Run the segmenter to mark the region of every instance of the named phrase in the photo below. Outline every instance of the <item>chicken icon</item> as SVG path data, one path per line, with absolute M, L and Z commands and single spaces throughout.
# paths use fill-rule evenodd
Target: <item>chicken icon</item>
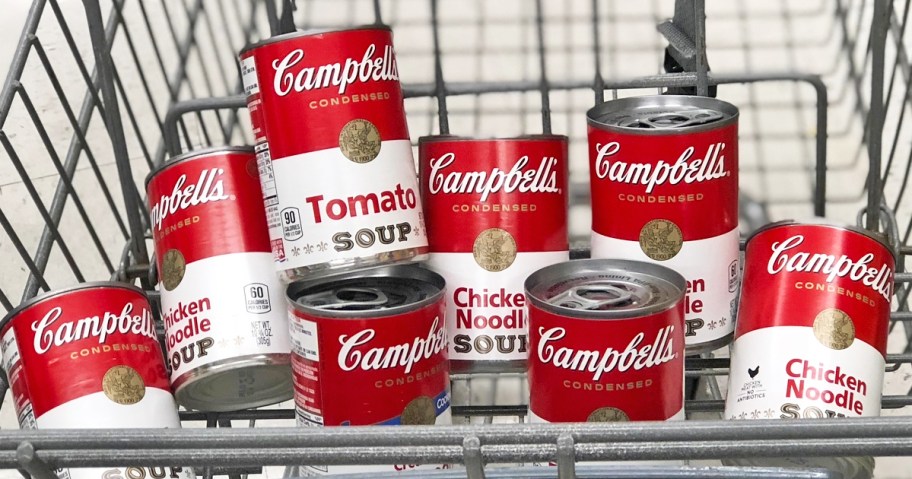
M 759 365 L 752 369 L 748 368 L 748 373 L 751 379 L 755 378 L 759 373 L 760 367 Z

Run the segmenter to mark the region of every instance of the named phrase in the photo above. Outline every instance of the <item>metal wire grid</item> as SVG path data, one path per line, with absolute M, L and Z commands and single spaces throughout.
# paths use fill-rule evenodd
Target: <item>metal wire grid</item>
M 910 78 L 903 37 L 910 1 L 889 16 L 873 14 L 870 3 L 836 1 L 832 33 L 842 37 L 831 76 L 842 81 L 829 101 L 824 83 L 817 75 L 744 72 L 706 73 L 702 31 L 692 31 L 696 71 L 657 76 L 664 42 L 655 34 L 652 42 L 625 44 L 615 32 L 627 23 L 658 24 L 659 1 L 651 1 L 652 13 L 626 13 L 629 4 L 618 2 L 569 2 L 555 15 L 553 2 L 517 0 L 517 18 L 490 18 L 482 1 L 437 10 L 437 1 L 299 0 L 295 14 L 272 3 L 203 1 L 114 3 L 104 24 L 96 1 L 84 1 L 95 45 L 108 45 L 117 62 L 90 74 L 91 57 L 79 49 L 70 20 L 55 0 L 38 0 L 33 4 L 12 69 L 0 97 L 0 141 L 44 223 L 36 248 L 30 252 L 6 211 L 0 211 L 0 223 L 29 273 L 22 299 L 48 288 L 53 266 L 69 267 L 74 280 L 107 274 L 123 279 L 138 278 L 148 289 L 152 284 L 145 238 L 146 212 L 134 182 L 171 152 L 202 145 L 247 142 L 242 96 L 227 96 L 241 91 L 233 55 L 246 43 L 294 24 L 305 26 L 337 26 L 384 21 L 400 32 L 411 28 L 424 31 L 427 42 L 397 43 L 402 71 L 426 72 L 405 86 L 412 133 L 511 134 L 551 130 L 571 134 L 574 156 L 585 159 L 580 114 L 608 88 L 613 97 L 664 87 L 691 87 L 705 93 L 714 84 L 746 84 L 745 111 L 776 108 L 795 115 L 797 125 L 816 124 L 816 131 L 802 127 L 784 135 L 742 130 L 742 153 L 752 146 L 757 160 L 753 168 L 762 183 L 777 170 L 803 174 L 805 196 L 780 199 L 757 195 L 752 217 L 760 222 L 774 206 L 801 203 L 821 214 L 832 203 L 863 203 L 870 195 L 835 197 L 825 195 L 827 113 L 842 102 L 854 103 L 845 131 L 848 137 L 865 121 L 865 132 L 879 129 L 877 110 L 869 123 L 869 104 L 877 104 L 877 88 L 865 87 L 870 70 L 881 71 L 886 51 L 896 52 L 885 103 L 904 112 L 908 97 L 892 93 L 897 71 Z M 604 430 L 591 438 L 600 444 L 588 449 L 572 442 L 587 436 L 570 429 L 503 429 L 504 435 L 483 429 L 432 430 L 437 450 L 428 435 L 402 428 L 370 434 L 361 430 L 339 439 L 339 445 L 367 448 L 362 455 L 329 449 L 335 439 L 326 432 L 275 430 L 178 433 L 142 431 L 131 443 L 76 432 L 58 444 L 41 434 L 15 433 L 0 441 L 0 463 L 10 467 L 14 458 L 40 475 L 42 463 L 4 454 L 27 442 L 52 464 L 113 464 L 155 452 L 157 464 L 179 458 L 187 464 L 296 464 L 309 457 L 326 462 L 385 462 L 391 457 L 465 462 L 478 478 L 480 460 L 502 462 L 561 458 L 560 477 L 571 477 L 573 460 L 589 458 L 728 457 L 765 451 L 778 455 L 819 454 L 907 454 L 905 420 L 884 422 L 846 422 L 845 441 L 815 442 L 810 439 L 838 437 L 833 429 L 815 429 L 813 424 L 738 425 L 713 423 L 663 426 L 641 426 L 618 430 L 618 437 L 641 445 L 610 444 Z M 20 103 L 55 167 L 56 190 L 47 209 L 28 165 L 18 157 L 8 108 Z M 41 119 L 52 115 L 33 106 L 23 79 L 30 55 L 36 55 L 73 131 L 64 161 Z M 86 93 L 78 116 L 71 113 L 69 87 L 41 46 L 39 23 L 44 16 L 55 19 L 78 71 L 76 90 Z M 457 378 L 469 396 L 465 405 L 454 406 L 454 415 L 491 422 L 497 417 L 522 420 L 526 408 L 520 401 L 498 406 L 496 381 L 482 400 L 470 396 L 480 378 Z M 182 420 L 218 427 L 293 418 L 291 408 L 216 414 L 182 412 Z M 785 137 L 803 143 L 808 160 L 770 167 L 761 145 Z M 67 227 L 64 206 L 70 200 L 105 270 L 86 272 L 99 266 L 97 257 L 76 254 L 68 247 L 80 238 Z M 727 358 L 689 359 L 688 377 L 714 377 L 726 374 Z M 484 67 L 511 53 L 523 57 L 522 70 L 506 77 L 486 76 Z M 759 97 L 755 85 L 781 81 L 794 86 L 792 98 L 777 102 Z M 722 407 L 719 391 L 709 382 L 710 399 L 688 401 L 689 412 L 719 412 Z M 491 46 L 485 30 L 498 27 L 516 28 L 517 43 Z M 795 13 L 772 12 L 790 23 L 804 16 L 831 14 L 831 4 L 823 2 Z M 104 197 L 110 217 L 98 217 L 99 208 L 86 208 L 77 192 L 90 190 Z M 95 153 L 111 146 L 120 178 L 112 180 Z M 900 312 L 893 319 L 908 322 L 908 278 L 901 273 Z M 488 444 L 511 441 L 513 431 L 521 437 L 538 434 L 536 441 L 510 446 L 476 446 L 472 438 Z M 617 72 L 631 73 L 629 58 L 648 58 L 637 78 L 618 79 Z M 101 224 L 114 228 L 115 244 L 134 237 L 123 251 L 109 248 Z M 887 357 L 890 373 L 912 360 L 908 350 Z M 890 190 L 893 150 L 881 180 L 868 191 Z M 912 399 L 907 394 L 884 397 L 885 409 L 910 405 Z M 220 441 L 233 441 L 234 434 L 248 434 L 249 442 L 231 443 L 224 452 L 209 450 Z M 741 50 L 746 57 L 757 44 L 746 39 L 719 48 Z M 767 442 L 728 446 L 724 439 L 731 434 Z M 886 49 L 865 36 L 877 31 L 893 36 Z M 4 292 L 17 290 L 0 281 L 0 302 L 8 309 L 13 305 Z M 746 10 L 742 1 L 739 9 L 718 16 L 746 21 Z M 721 442 L 705 443 L 707 429 L 721 427 Z M 877 152 L 858 150 L 853 166 L 862 165 Z M 592 69 L 575 68 L 578 55 L 591 57 Z M 800 41 L 786 36 L 781 45 L 787 52 L 800 46 Z M 555 431 L 571 432 L 569 450 L 559 442 Z M 94 176 L 83 191 L 77 181 L 81 170 Z M 107 456 L 111 448 L 132 449 L 134 456 Z M 901 151 L 901 115 L 891 149 Z M 865 147 L 877 149 L 877 134 L 864 134 Z M 250 472 L 246 470 L 207 469 L 205 474 Z M 893 227 L 891 210 L 881 215 L 887 228 Z M 76 168 L 83 155 L 91 165 L 87 171 Z M 97 110 L 105 128 L 90 124 Z M 585 180 L 574 170 L 576 191 Z M 180 440 L 199 441 L 178 451 Z M 886 12 L 887 1 L 878 0 L 876 7 Z M 270 451 L 282 444 L 299 449 Z M 789 67 L 798 70 L 798 61 L 792 57 Z M 563 35 L 563 41 L 554 40 L 555 29 Z M 891 22 L 879 29 L 877 18 Z M 120 101 L 120 109 L 102 108 Z M 43 13 L 48 2 L 54 17 Z M 386 442 L 369 442 L 382 435 Z M 471 42 L 465 29 L 475 32 Z M 704 436 L 688 436 L 694 429 Z

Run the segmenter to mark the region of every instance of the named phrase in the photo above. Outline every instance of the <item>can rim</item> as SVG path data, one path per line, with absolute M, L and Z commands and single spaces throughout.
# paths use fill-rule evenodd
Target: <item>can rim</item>
M 485 142 L 489 141 L 506 142 L 533 141 L 545 141 L 552 140 L 565 142 L 569 142 L 569 137 L 565 135 L 551 134 L 526 134 L 517 136 L 501 137 L 492 136 L 490 137 L 480 137 L 456 135 L 430 135 L 419 137 L 418 142 L 419 146 L 426 143 L 451 142 Z
M 660 264 L 631 260 L 600 258 L 575 260 L 559 263 L 541 268 L 530 275 L 524 283 L 524 290 L 527 300 L 539 308 L 558 315 L 572 317 L 576 319 L 597 320 L 618 320 L 635 319 L 660 313 L 671 309 L 683 300 L 686 290 L 686 280 L 681 274 L 674 270 Z M 547 302 L 532 294 L 532 289 L 544 281 L 544 277 L 561 268 L 566 268 L 569 263 L 577 265 L 576 270 L 558 279 L 564 280 L 570 278 L 570 274 L 578 274 L 584 271 L 597 271 L 601 272 L 613 270 L 620 271 L 627 273 L 634 272 L 645 274 L 655 279 L 666 282 L 677 290 L 676 294 L 656 304 L 633 310 L 586 310 L 565 308 Z
M 191 160 L 207 157 L 220 153 L 255 153 L 254 146 L 215 146 L 203 148 L 186 152 L 167 159 L 147 174 L 144 183 L 145 188 L 148 189 L 148 185 L 154 177 L 163 172 L 178 164 L 186 163 Z
M 286 299 L 292 309 L 315 317 L 335 319 L 379 319 L 420 310 L 441 300 L 445 294 L 445 279 L 439 274 L 426 268 L 410 264 L 402 264 L 375 267 L 369 269 L 352 271 L 324 276 L 308 280 L 293 282 L 286 287 L 285 293 Z M 324 283 L 329 282 L 365 278 L 403 278 L 423 281 L 437 288 L 436 292 L 417 302 L 381 310 L 341 311 L 322 310 L 303 305 L 296 301 L 297 294 L 303 290 Z
M 806 220 L 788 219 L 769 223 L 751 233 L 745 240 L 745 247 L 755 238 L 762 233 L 777 228 L 784 226 L 800 226 L 805 225 L 829 227 L 835 229 L 845 230 L 860 234 L 879 243 L 893 254 L 893 247 L 888 242 L 888 237 L 884 234 L 868 230 L 864 228 L 852 225 L 844 224 L 826 218 L 816 217 Z
M 606 101 L 593 107 L 586 112 L 587 124 L 604 131 L 649 136 L 662 136 L 690 134 L 724 127 L 737 122 L 740 113 L 737 107 L 730 103 L 716 98 L 684 95 L 646 95 L 629 97 Z M 728 116 L 718 121 L 686 127 L 662 129 L 643 129 L 624 127 L 608 124 L 598 119 L 611 112 L 622 111 L 627 107 L 631 107 L 651 100 L 654 106 L 665 106 L 669 107 L 686 105 L 691 106 L 703 106 L 713 108 Z
M 132 284 L 111 280 L 113 281 L 89 281 L 50 291 L 35 296 L 23 302 L 8 312 L 0 321 L 0 333 L 4 332 L 11 323 L 13 319 L 25 310 L 31 307 L 50 299 L 66 294 L 84 289 L 103 288 L 116 288 L 123 289 L 139 293 L 148 301 L 148 298 L 144 290 Z
M 266 45 L 296 38 L 308 37 L 330 33 L 340 33 L 356 31 L 369 30 L 385 31 L 392 32 L 391 26 L 383 24 L 367 24 L 342 28 L 320 28 L 305 30 L 300 30 L 273 36 L 248 45 L 239 51 L 238 58 L 251 51 Z

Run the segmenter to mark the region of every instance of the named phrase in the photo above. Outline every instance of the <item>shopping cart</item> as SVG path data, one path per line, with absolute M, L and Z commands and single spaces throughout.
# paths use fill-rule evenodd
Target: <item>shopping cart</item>
M 284 427 L 294 423 L 290 405 L 224 413 L 181 412 L 184 430 L 4 431 L 0 434 L 0 466 L 44 479 L 57 467 L 186 464 L 206 476 L 264 473 L 263 467 L 311 464 L 452 463 L 465 468 L 425 477 L 833 477 L 826 471 L 699 467 L 678 470 L 578 465 L 584 461 L 678 459 L 695 461 L 754 456 L 912 456 L 912 418 L 902 417 L 902 407 L 912 405 L 912 312 L 909 308 L 911 274 L 904 272 L 906 256 L 912 253 L 912 193 L 907 193 L 912 157 L 906 117 L 912 81 L 906 30 L 911 2 L 824 0 L 817 2 L 712 2 L 705 22 L 703 0 L 637 2 L 513 0 L 484 1 L 406 0 L 115 0 L 102 6 L 99 1 L 33 0 L 0 95 L 0 187 L 0 249 L 5 267 L 0 279 L 0 304 L 7 310 L 41 292 L 76 282 L 108 277 L 141 285 L 157 301 L 141 179 L 167 156 L 204 145 L 243 144 L 252 141 L 235 56 L 247 43 L 291 29 L 386 22 L 394 29 L 412 136 L 443 133 L 498 135 L 551 132 L 570 135 L 573 257 L 584 257 L 588 222 L 584 111 L 605 98 L 671 90 L 687 94 L 718 94 L 741 107 L 742 227 L 745 233 L 772 219 L 823 215 L 888 233 L 898 256 L 896 310 L 892 315 L 883 419 L 719 422 L 728 363 L 725 351 L 686 361 L 692 388 L 685 408 L 693 421 L 663 424 L 527 425 L 523 376 L 454 376 L 454 419 L 461 425 L 446 427 L 304 429 Z M 491 468 L 552 460 L 554 468 Z M 823 59 L 823 67 L 807 70 L 809 58 Z M 912 458 L 897 463 L 909 470 Z

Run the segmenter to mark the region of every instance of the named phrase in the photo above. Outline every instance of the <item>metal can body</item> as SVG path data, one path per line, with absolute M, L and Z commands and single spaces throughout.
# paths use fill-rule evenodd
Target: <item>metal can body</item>
M 259 132 L 256 145 L 273 255 L 284 281 L 306 279 L 309 273 L 346 270 L 413 260 L 428 252 L 414 164 L 390 29 L 373 26 L 320 33 L 297 33 L 273 38 L 241 52 L 241 64 L 255 131 Z
M 531 275 L 526 282 L 526 295 L 529 301 L 530 331 L 529 386 L 530 390 L 529 413 L 531 422 L 589 422 L 671 420 L 684 418 L 684 369 L 683 300 L 685 284 L 683 277 L 670 269 L 657 265 L 635 261 L 598 259 L 572 261 L 544 268 Z
M 227 411 L 267 405 L 290 399 L 293 394 L 290 371 L 290 345 L 283 287 L 275 274 L 260 193 L 255 156 L 251 148 L 222 148 L 195 152 L 173 159 L 151 174 L 147 181 L 159 279 L 167 356 L 172 370 L 171 381 L 178 402 L 188 408 L 206 411 Z
M 453 372 L 496 372 L 525 370 L 528 353 L 528 331 L 523 283 L 532 272 L 549 265 L 569 260 L 567 229 L 567 138 L 560 136 L 533 136 L 510 139 L 481 140 L 443 136 L 422 138 L 419 142 L 419 169 L 430 251 L 426 266 L 445 277 L 448 288 L 446 313 L 450 363 Z
M 735 339 L 731 353 L 731 366 L 725 412 L 727 419 L 777 419 L 831 417 L 867 417 L 880 415 L 889 318 L 893 289 L 894 258 L 890 248 L 878 238 L 863 230 L 821 223 L 799 223 L 787 221 L 768 226 L 750 238 L 746 246 L 744 280 Z M 780 460 L 780 465 L 811 464 L 840 470 L 848 477 L 863 477 L 874 468 L 871 458 L 809 458 L 798 460 Z M 742 460 L 738 462 L 772 464 L 767 460 Z
M 172 395 L 150 305 L 140 289 L 122 283 L 100 282 L 83 284 L 38 297 L 11 311 L 3 321 L 2 331 L 5 338 L 12 330 L 17 345 L 21 364 L 20 381 L 24 381 L 26 394 L 32 408 L 37 429 L 126 428 L 181 428 L 176 404 Z M 83 468 L 56 471 L 61 478 L 97 479 L 113 468 Z M 192 470 L 174 467 L 169 471 L 172 477 L 193 478 Z M 133 466 L 137 473 L 148 474 L 148 469 Z
M 444 281 L 439 275 L 416 266 L 395 266 L 378 268 L 292 284 L 287 288 L 290 305 L 297 425 L 307 427 L 351 425 L 418 425 L 451 424 L 450 395 L 445 322 Z M 435 468 L 444 466 L 332 466 L 308 465 L 307 470 L 317 474 Z
M 725 102 L 710 98 L 684 96 L 647 96 L 608 101 L 587 112 L 592 206 L 592 257 L 620 258 L 660 263 L 681 273 L 688 282 L 685 308 L 687 353 L 693 354 L 715 350 L 731 341 L 737 301 L 739 268 L 737 108 Z

